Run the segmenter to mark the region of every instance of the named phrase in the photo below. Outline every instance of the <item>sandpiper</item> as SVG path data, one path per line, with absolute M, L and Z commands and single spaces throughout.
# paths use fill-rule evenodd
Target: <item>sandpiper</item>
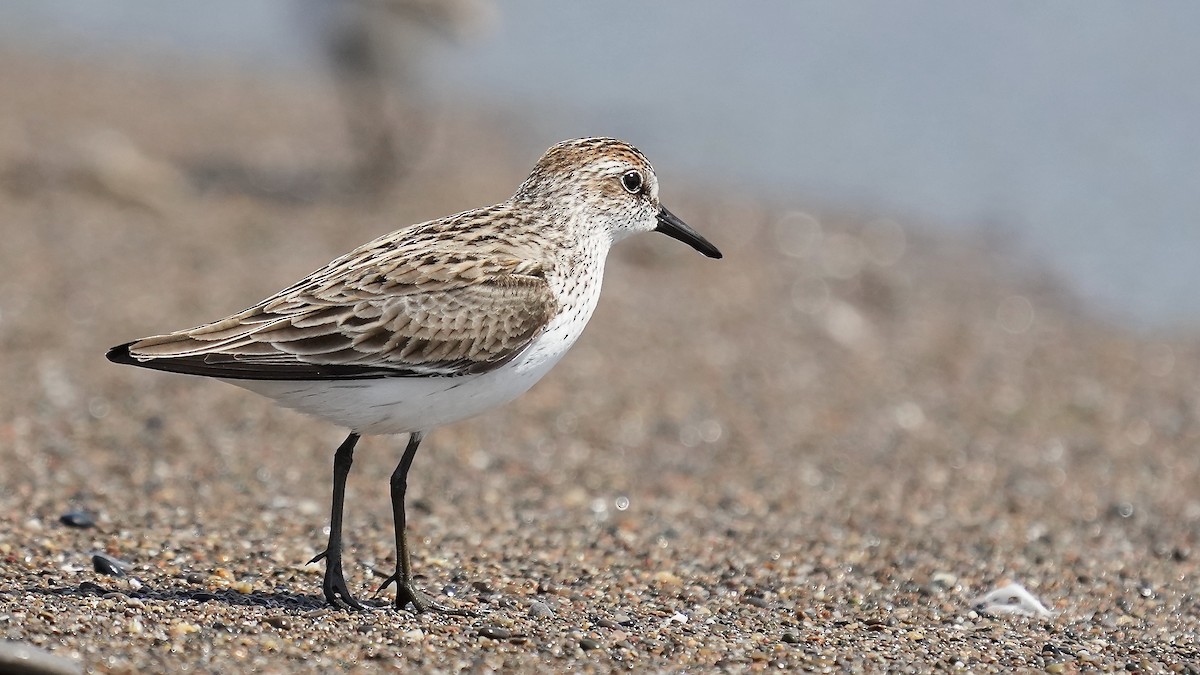
M 657 231 L 681 241 L 712 259 L 722 257 L 716 247 L 660 204 L 658 180 L 646 157 L 630 144 L 611 138 L 587 138 L 559 142 L 547 151 L 512 197 L 498 204 L 403 228 L 363 245 L 246 310 L 198 327 L 121 344 L 106 353 L 111 362 L 216 378 L 272 398 L 279 403 L 347 428 L 351 431 L 335 452 L 330 532 L 327 547 L 310 562 L 326 559 L 323 594 L 333 606 L 364 607 L 349 591 L 342 570 L 342 520 L 345 483 L 360 435 L 409 433 L 406 449 L 390 480 L 398 570 L 382 585 L 398 584 L 394 607 L 454 612 L 415 587 L 406 534 L 404 501 L 409 468 L 425 434 L 432 428 L 465 419 L 518 397 L 544 376 L 580 336 L 598 301 L 606 256 L 613 243 L 637 232 Z

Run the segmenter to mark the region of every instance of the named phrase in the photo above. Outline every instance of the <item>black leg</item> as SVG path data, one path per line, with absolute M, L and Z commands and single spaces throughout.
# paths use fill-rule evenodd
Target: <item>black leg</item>
M 407 485 L 407 475 L 424 434 L 420 432 L 415 432 L 410 435 L 406 449 L 390 480 L 391 496 L 395 531 L 398 571 L 386 580 L 379 590 L 385 588 L 393 582 L 397 584 L 395 608 L 402 609 L 411 602 L 416 612 L 432 611 L 465 616 L 467 612 L 446 607 L 435 602 L 430 596 L 416 588 L 413 579 L 411 560 L 406 538 L 406 520 L 404 503 Z
M 353 460 L 353 451 L 359 438 L 358 434 L 352 432 L 338 448 L 334 458 L 334 480 L 329 539 L 327 548 L 312 559 L 309 564 L 325 558 L 326 568 L 323 583 L 323 590 L 326 600 L 335 607 L 346 606 L 355 609 L 364 609 L 363 605 L 352 596 L 344 579 L 342 568 L 342 528 L 345 485 Z

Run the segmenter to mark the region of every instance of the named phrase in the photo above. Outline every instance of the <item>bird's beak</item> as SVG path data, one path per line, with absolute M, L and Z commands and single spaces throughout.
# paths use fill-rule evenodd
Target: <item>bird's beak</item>
M 716 259 L 722 258 L 721 252 L 712 244 L 688 225 L 664 207 L 661 206 L 657 217 L 658 226 L 654 230 L 687 244 L 708 257 Z

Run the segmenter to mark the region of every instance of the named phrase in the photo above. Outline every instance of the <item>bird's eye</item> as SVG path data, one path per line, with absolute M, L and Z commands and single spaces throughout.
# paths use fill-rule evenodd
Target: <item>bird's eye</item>
M 643 178 L 640 172 L 635 170 L 631 170 L 623 174 L 620 179 L 622 185 L 625 190 L 632 194 L 638 194 L 641 190 L 643 186 Z

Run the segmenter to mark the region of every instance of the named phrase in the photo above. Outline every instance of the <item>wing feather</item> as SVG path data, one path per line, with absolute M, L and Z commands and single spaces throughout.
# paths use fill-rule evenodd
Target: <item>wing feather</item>
M 547 326 L 559 306 L 541 263 L 506 252 L 468 253 L 452 248 L 429 250 L 427 244 L 416 257 L 414 247 L 395 243 L 395 235 L 375 241 L 329 264 L 303 281 L 238 314 L 188 330 L 147 338 L 114 348 L 108 353 L 111 360 L 150 368 L 224 378 L 298 380 L 400 376 L 451 376 L 493 370 L 520 353 Z

